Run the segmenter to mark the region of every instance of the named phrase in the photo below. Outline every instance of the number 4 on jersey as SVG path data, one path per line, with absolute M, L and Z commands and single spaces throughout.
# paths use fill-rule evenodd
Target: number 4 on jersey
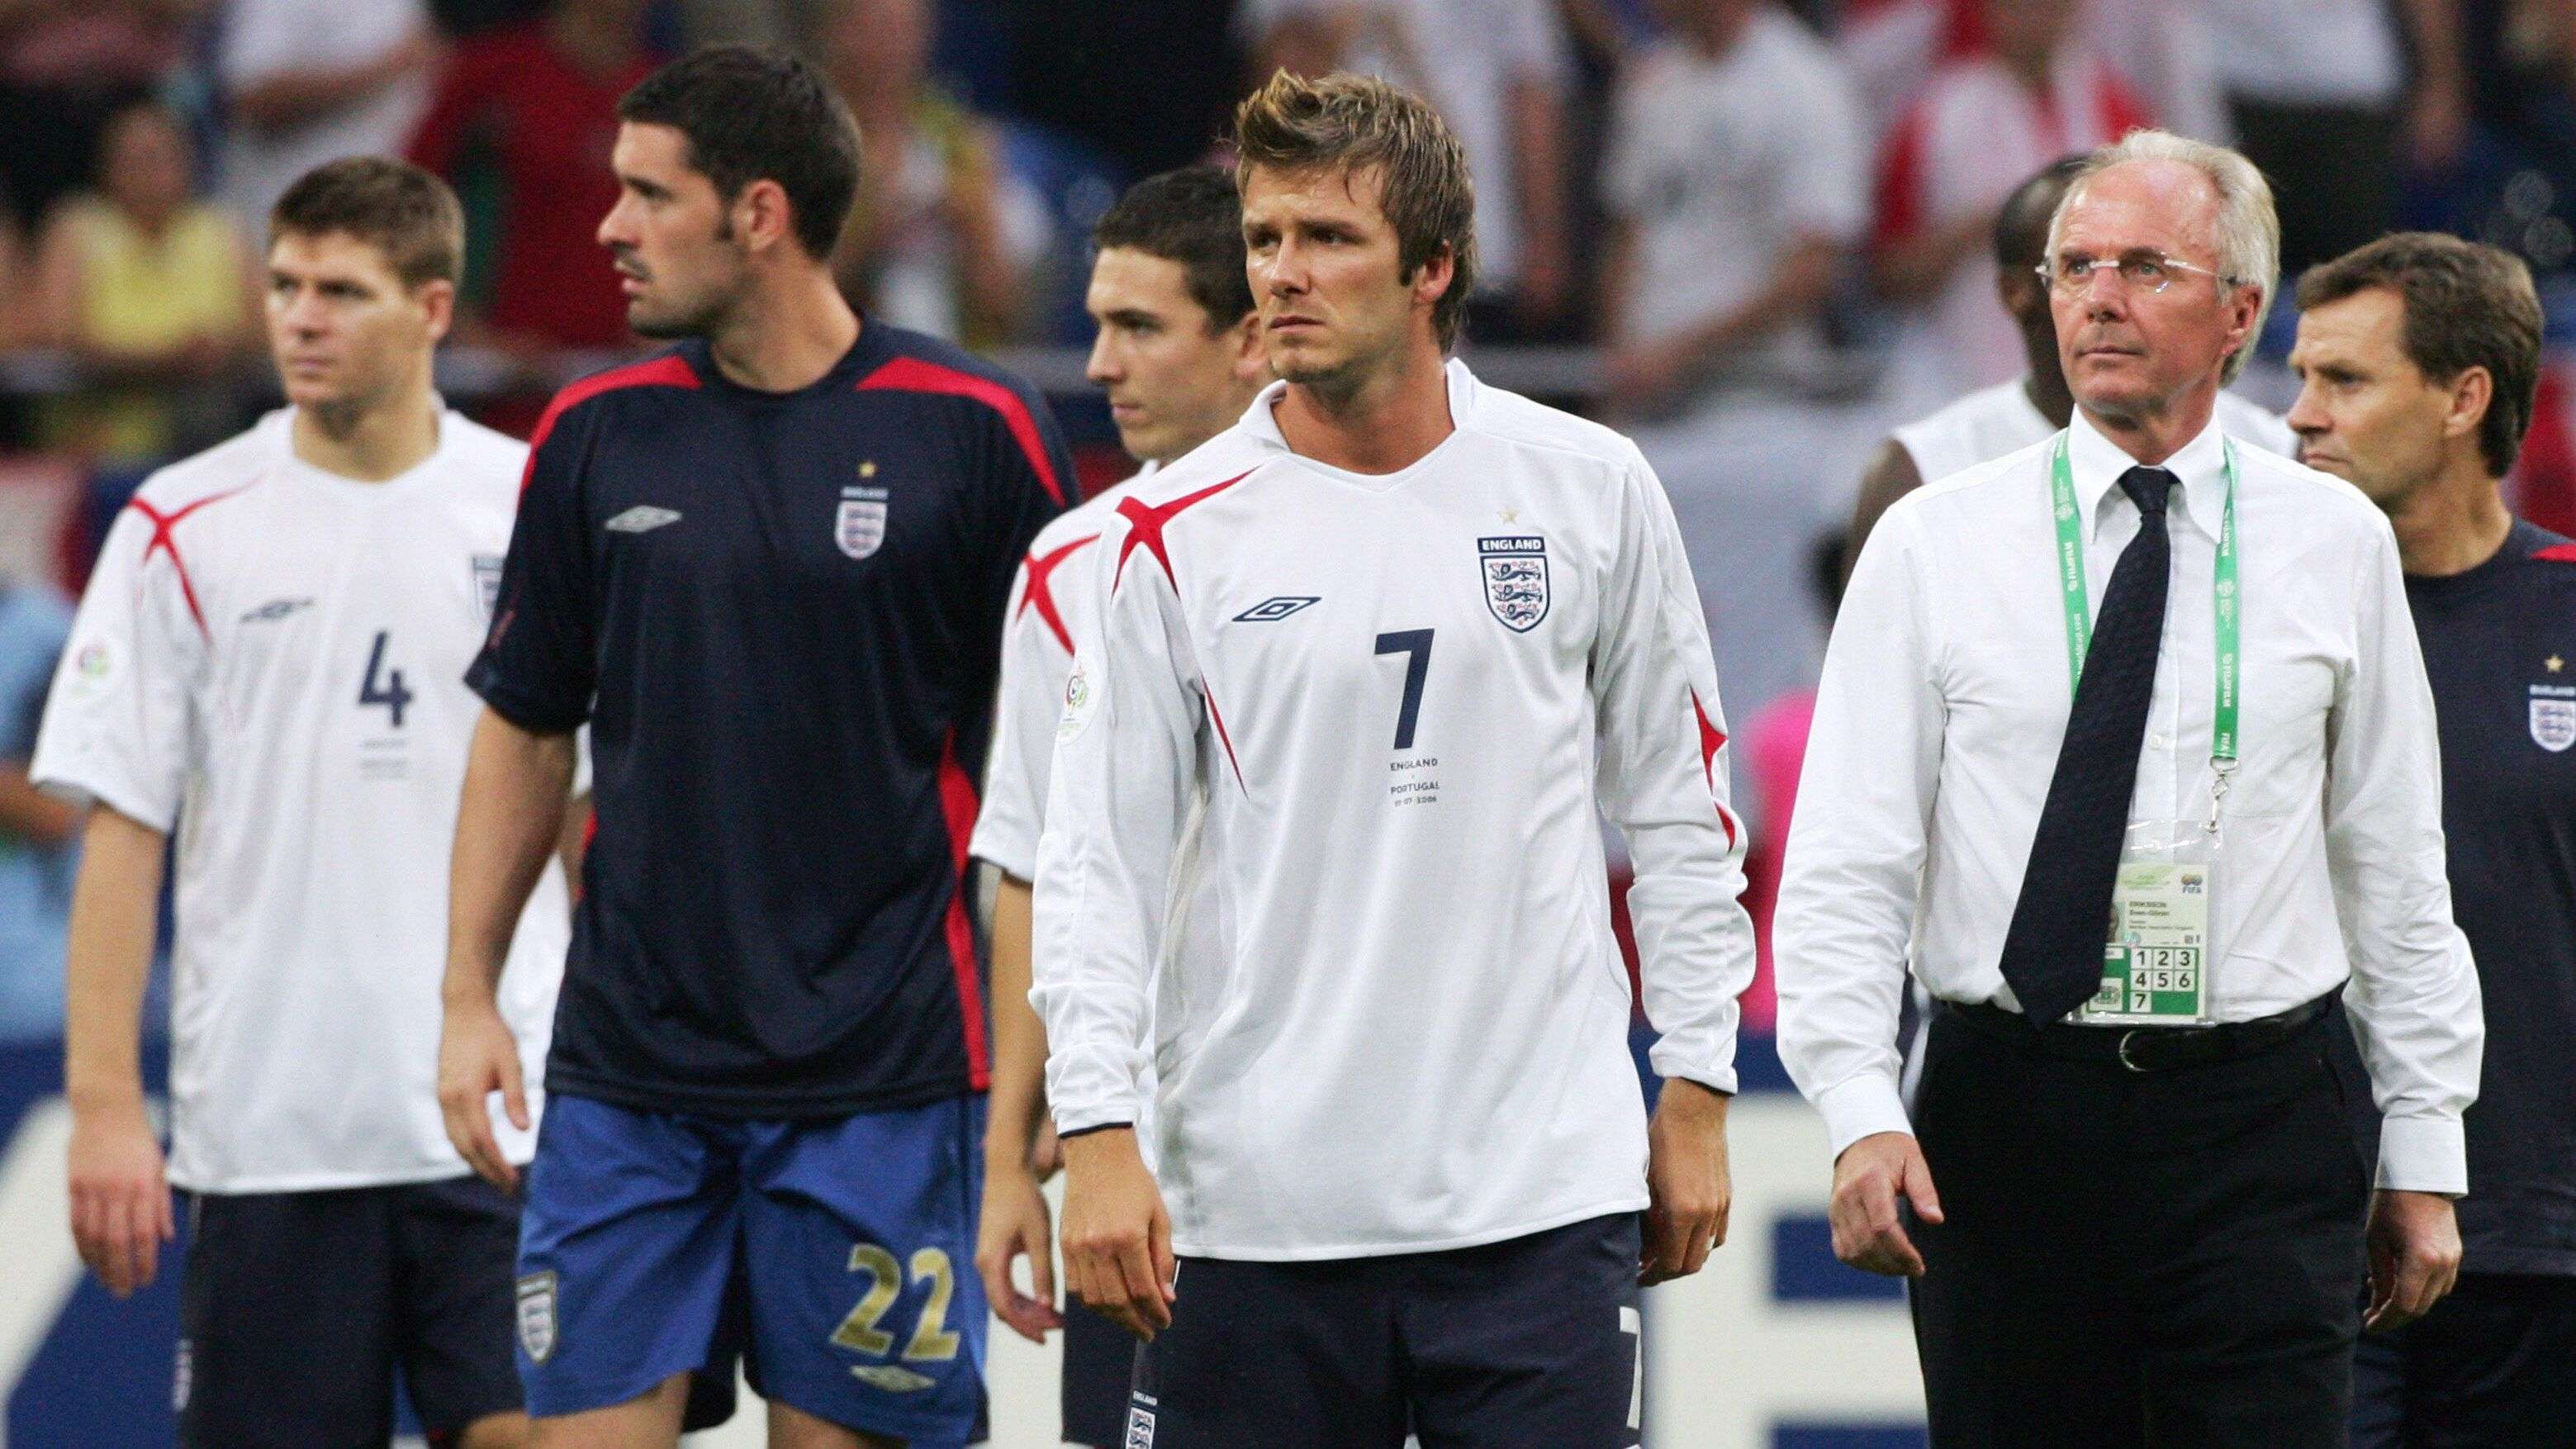
M 392 728 L 403 727 L 405 710 L 414 697 L 407 687 L 400 669 L 383 671 L 383 661 L 388 647 L 389 631 L 379 631 L 374 640 L 358 701 L 362 707 L 381 705 L 388 706 Z

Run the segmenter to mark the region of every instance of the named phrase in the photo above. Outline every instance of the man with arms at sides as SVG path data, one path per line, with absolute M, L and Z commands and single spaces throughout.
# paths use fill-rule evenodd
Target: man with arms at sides
M 2045 256 L 2049 222 L 2084 157 L 2062 158 L 2023 182 L 2004 201 L 1993 224 L 1992 245 L 1998 268 L 1997 297 L 2021 335 L 2028 366 L 2021 377 L 1973 391 L 1928 415 L 1896 428 L 1863 474 L 1843 564 L 1845 577 L 1880 516 L 1899 498 L 1924 484 L 2041 442 L 2067 426 L 2074 406 L 2060 362 L 2048 284 L 2037 275 Z M 2230 435 L 2285 457 L 2296 457 L 2297 438 L 2278 417 L 2224 389 L 2214 405 L 2222 428 Z
M 2240 155 L 2164 133 L 2139 131 L 2093 155 L 2058 208 L 2048 256 L 2061 356 L 2077 408 L 2066 434 L 1909 494 L 1887 513 L 1858 565 L 1827 657 L 1776 925 L 1782 1059 L 1825 1117 L 1837 1158 L 1831 1212 L 1838 1256 L 1868 1270 L 1911 1277 L 1935 1445 L 2339 1447 L 2344 1433 L 2370 1226 L 2374 1318 L 2418 1315 L 2448 1288 L 2460 1251 L 2450 1199 L 2467 1188 L 2459 1117 L 2478 1087 L 2479 989 L 2443 880 L 2434 717 L 2386 519 L 2349 485 L 2228 437 L 2212 410 L 2266 312 L 2279 239 L 2266 184 Z M 2346 998 L 2386 1125 L 2374 1199 L 2326 1053 L 2334 996 Z M 1893 1033 L 1909 960 L 1937 1003 L 1912 1121 L 1899 1101 Z
M 517 1091 L 519 1055 L 490 994 L 498 942 L 552 833 L 573 730 L 589 722 L 599 765 L 597 819 L 546 1079 L 554 1102 L 529 1175 L 518 1287 L 520 1367 L 545 1449 L 648 1449 L 731 1413 L 736 1360 L 747 1351 L 776 1446 L 962 1445 L 981 1422 L 984 1300 L 972 1266 L 987 1036 L 966 858 L 1010 576 L 1034 535 L 1059 509 L 1071 464 L 1036 394 L 948 344 L 854 315 L 835 288 L 827 260 L 858 183 L 856 127 L 819 73 L 782 53 L 716 47 L 663 68 L 626 95 L 612 161 L 622 194 L 598 233 L 617 260 L 635 330 L 679 345 L 565 388 L 540 421 L 494 629 L 468 680 L 486 701 L 460 806 L 441 1085 L 451 1133 L 479 1169 L 511 1182 L 471 1106 L 491 1090 Z
M 2290 416 L 2312 465 L 2349 480 L 2389 513 L 2433 692 L 2441 739 L 2444 827 L 2455 915 L 2473 950 L 2490 1027 L 2478 1100 L 2464 1119 L 2472 1194 L 2457 1205 L 2464 1252 L 2457 1288 L 2418 1323 L 2363 1338 L 2356 1363 L 2355 1449 L 2550 1443 L 2576 1416 L 2576 1076 L 2565 1048 L 2576 1032 L 2576 695 L 2576 544 L 2511 517 L 2498 493 L 2532 417 L 2544 316 L 2523 262 L 2505 252 L 2446 236 L 2412 232 L 2384 238 L 2311 270 L 2299 281 L 2300 327 L 2291 363 L 2304 385 Z
M 1678 531 L 1654 474 L 1619 435 L 1482 384 L 1447 354 L 1474 272 L 1471 187 L 1459 146 L 1424 102 L 1372 79 L 1280 76 L 1242 105 L 1235 124 L 1249 269 L 1275 382 L 1233 427 L 1136 490 L 1099 543 L 1103 618 L 1069 678 L 1036 891 L 1035 1000 L 1048 1027 L 1048 1091 L 1067 1157 L 1066 1272 L 1075 1292 L 1144 1338 L 1127 1439 L 1165 1449 L 1399 1445 L 1410 1421 L 1426 1443 L 1624 1449 L 1637 1443 L 1638 1286 L 1697 1271 L 1725 1226 L 1724 1110 L 1734 1079 L 1735 1002 L 1754 966 L 1713 668 Z M 1597 809 L 1627 834 L 1656 1065 L 1669 1078 L 1650 1130 L 1625 1044 L 1630 998 L 1610 923 Z M 1175 953 L 1161 940 L 1168 899 L 1212 900 L 1213 940 Z M 1152 1168 L 1137 1145 L 1149 1059 L 1154 1077 Z M 1196 863 L 1184 859 L 1187 814 L 1198 791 L 1206 803 Z
M 70 1163 L 73 1233 L 90 1267 L 120 1297 L 149 1282 L 175 1223 L 168 1183 L 191 1194 L 176 1396 L 184 1445 L 384 1443 L 397 1365 L 434 1441 L 480 1449 L 523 1445 L 528 1430 L 508 1349 L 518 1206 L 469 1171 L 440 1128 L 435 1087 L 448 851 L 477 703 L 459 680 L 488 624 L 526 449 L 445 409 L 432 386 L 432 352 L 452 320 L 464 240 L 461 209 L 442 181 L 398 161 L 351 157 L 312 170 L 283 193 L 272 214 L 265 316 L 288 404 L 236 439 L 149 477 L 110 532 L 57 677 L 32 770 L 38 782 L 91 802 L 70 931 L 66 1078 L 75 1121 Z M 528 869 L 533 895 L 494 930 L 501 1013 L 537 1060 L 551 1020 L 570 910 L 562 874 L 542 847 Z M 166 1169 L 145 1111 L 137 1043 L 166 843 L 177 828 L 171 1150 Z M 498 1156 L 526 1161 L 538 1100 L 470 1104 Z
M 1056 732 L 1076 647 L 1097 635 L 1096 544 L 1119 503 L 1141 483 L 1235 422 L 1270 375 L 1245 270 L 1240 206 L 1233 176 L 1212 166 L 1193 166 L 1151 177 L 1132 188 L 1092 229 L 1096 255 L 1085 304 L 1098 329 L 1087 373 L 1106 392 L 1124 447 L 1145 464 L 1140 473 L 1051 522 L 1033 542 L 1012 589 L 993 751 L 971 850 L 999 870 L 992 939 L 994 1054 L 977 1265 L 998 1317 L 1034 1342 L 1063 1326 L 1062 1418 L 1065 1442 L 1105 1448 L 1121 1444 L 1135 1343 L 1094 1310 L 1054 1311 L 1052 1226 L 1039 1183 L 1054 1166 L 1037 1162 L 1045 1124 L 1043 1024 L 1030 1004 L 1030 897 Z M 1011 1275 L 1014 1258 L 1029 1259 L 1033 1295 L 1019 1292 Z M 1186 929 L 1206 930 L 1205 911 L 1185 913 Z

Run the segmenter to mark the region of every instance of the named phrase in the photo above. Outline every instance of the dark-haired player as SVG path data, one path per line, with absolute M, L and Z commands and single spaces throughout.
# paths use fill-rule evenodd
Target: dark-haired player
M 2354 1449 L 2562 1444 L 2576 1418 L 2576 1092 L 2576 825 L 2576 544 L 2510 516 L 2498 492 L 2532 418 L 2544 317 L 2525 264 L 2506 252 L 2443 235 L 2393 234 L 2307 271 L 2297 287 L 2301 314 L 2291 363 L 2303 386 L 2287 420 L 2302 438 L 2304 462 L 2349 480 L 2389 513 L 2434 700 L 2440 748 L 2444 838 L 2454 915 L 2470 944 L 2485 1005 L 2486 1047 L 2478 1097 L 2464 1117 L 2469 1194 L 2457 1203 L 2456 1288 L 2431 1306 L 2402 1279 L 2373 1305 L 2355 1364 Z
M 72 1229 L 85 1260 L 120 1297 L 151 1280 L 174 1221 L 162 1156 L 146 1114 L 136 1046 L 164 858 L 176 836 L 171 1148 L 166 1177 L 189 1195 L 175 1400 L 183 1446 L 385 1444 L 397 1364 L 431 1440 L 450 1449 L 512 1449 L 528 1432 L 508 1345 L 518 1210 L 471 1173 L 440 1128 L 435 1092 L 447 853 L 478 704 L 459 677 L 484 635 L 526 449 L 445 409 L 432 385 L 432 352 L 450 323 L 463 254 L 463 212 L 442 181 L 402 162 L 355 157 L 319 166 L 287 188 L 272 211 L 265 315 L 288 405 L 239 437 L 152 475 L 110 531 L 50 698 L 33 777 L 92 801 L 70 935 L 67 1061 Z M 543 1054 L 570 914 L 563 879 L 540 841 L 513 909 L 491 923 L 498 1006 L 532 1062 Z M 493 1160 L 527 1161 L 534 1098 L 513 1097 L 505 1124 L 481 1095 L 468 1104 Z
M 1122 1440 L 1135 1341 L 1098 1313 L 1079 1307 L 1059 1318 L 1053 1309 L 1052 1234 L 1032 1155 L 1043 1128 L 1044 1029 L 1030 1005 L 1030 895 L 1057 725 L 1076 648 L 1097 632 L 1097 540 L 1135 487 L 1237 421 L 1269 374 L 1246 276 L 1239 200 L 1233 176 L 1210 166 L 1193 166 L 1151 177 L 1130 189 L 1093 229 L 1095 258 L 1085 303 L 1098 328 L 1087 371 L 1105 392 L 1124 447 L 1145 465 L 1137 475 L 1055 520 L 1035 539 L 1013 589 L 994 748 L 972 852 L 1001 870 L 992 931 L 995 1049 L 978 1264 L 998 1317 L 1032 1340 L 1060 1323 L 1065 1329 L 1062 1386 L 1063 1438 L 1074 1445 L 1115 1446 Z M 1010 1264 L 1024 1254 L 1031 1264 L 1033 1297 L 1017 1292 Z M 1184 918 L 1180 934 L 1204 933 L 1205 921 Z
M 728 1415 L 736 1356 L 746 1354 L 775 1446 L 958 1445 L 978 1428 L 986 1308 L 972 1261 L 987 1050 L 981 967 L 963 884 L 1008 584 L 1032 536 L 1063 504 L 1070 462 L 1037 395 L 951 346 L 853 315 L 825 264 L 857 186 L 857 134 L 846 110 L 810 66 L 771 52 L 719 47 L 665 67 L 624 97 L 613 158 L 621 199 L 602 223 L 638 333 L 684 340 L 652 359 L 573 383 L 542 417 L 495 622 L 468 680 L 486 700 L 459 816 L 442 1095 L 459 1149 L 496 1181 L 512 1180 L 472 1106 L 494 1087 L 515 1091 L 518 1058 L 489 994 L 497 942 L 555 825 L 573 729 L 590 723 L 598 759 L 597 821 L 547 1076 L 553 1102 L 528 1179 L 517 1302 L 521 1371 L 547 1448 L 671 1446 L 682 1429 Z

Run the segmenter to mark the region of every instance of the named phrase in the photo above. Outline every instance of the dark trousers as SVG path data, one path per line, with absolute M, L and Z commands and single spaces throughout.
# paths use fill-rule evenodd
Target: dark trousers
M 1931 1025 L 1915 1123 L 1947 1221 L 1908 1224 L 1929 1269 L 1913 1286 L 1912 1308 L 1936 1449 L 2338 1449 L 2344 1437 L 2364 1269 L 2362 1238 L 2368 1179 L 2323 1052 L 2330 1013 L 2279 1046 L 2211 1065 L 2139 1074 L 2112 1062 L 2052 1059 L 2018 1023 L 2005 1034 L 1943 1009 Z
M 2576 1278 L 2537 1275 L 2468 1273 L 2428 1316 L 2398 1331 L 2364 1336 L 2356 1355 L 2352 1449 L 2495 1449 L 2562 1444 L 2576 1438 Z

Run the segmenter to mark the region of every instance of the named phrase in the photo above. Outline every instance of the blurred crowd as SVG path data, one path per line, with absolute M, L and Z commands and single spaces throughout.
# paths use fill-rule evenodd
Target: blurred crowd
M 2543 280 L 2561 345 L 2525 465 L 2576 497 L 2576 364 L 2576 0 L 0 0 L 0 766 L 22 753 L 58 609 L 28 599 L 81 580 L 89 541 L 149 467 L 227 436 L 270 398 L 259 356 L 263 218 L 276 194 L 313 163 L 352 152 L 402 153 L 449 177 L 470 208 L 470 264 L 451 395 L 498 426 L 524 431 L 552 385 L 633 345 L 596 224 L 616 195 L 607 167 L 617 96 L 662 59 L 711 40 L 776 42 L 811 55 L 843 87 L 864 131 L 864 189 L 835 261 L 843 286 L 869 314 L 985 347 L 1086 345 L 1084 233 L 1129 182 L 1209 153 L 1236 97 L 1272 68 L 1375 70 L 1423 92 L 1452 123 L 1474 168 L 1481 267 L 1467 327 L 1470 354 L 1515 344 L 1581 347 L 1533 387 L 1629 426 L 1664 475 L 1692 543 L 1730 700 L 1741 716 L 1811 679 L 1824 619 L 1813 547 L 1887 426 L 2023 370 L 2024 342 L 1998 300 L 1991 234 L 1999 201 L 2048 162 L 2149 122 L 2243 148 L 2277 187 L 2290 274 L 2397 226 L 2452 229 L 2520 252 Z M 0 920 L 17 891 L 68 888 L 44 849 L 65 823 L 12 793 L 0 768 Z M 1108 452 L 1106 420 L 1069 407 L 1067 423 Z M 2269 355 L 2287 350 L 2289 308 L 2279 309 Z M 0 1035 L 31 1010 L 0 1000 Z

